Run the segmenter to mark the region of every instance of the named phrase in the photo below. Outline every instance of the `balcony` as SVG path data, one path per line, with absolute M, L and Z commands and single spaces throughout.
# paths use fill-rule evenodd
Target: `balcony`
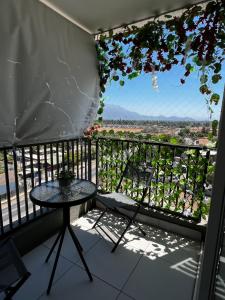
M 92 140 L 87 139 L 23 146 L 14 149 L 8 148 L 1 149 L 2 180 L 5 188 L 1 196 L 1 236 L 14 235 L 17 246 L 24 257 L 24 262 L 32 275 L 14 299 L 45 299 L 47 286 L 52 266 L 53 257 L 47 265 L 44 261 L 53 240 L 53 235 L 62 224 L 62 214 L 60 210 L 44 209 L 32 204 L 29 198 L 29 191 L 36 185 L 56 178 L 61 170 L 70 169 L 80 178 L 89 179 L 96 183 L 100 191 L 113 191 L 119 179 L 127 159 L 141 158 L 148 164 L 152 164 L 155 169 L 154 180 L 150 183 L 148 196 L 145 200 L 146 207 L 138 216 L 139 221 L 143 223 L 147 235 L 144 239 L 133 227 L 126 235 L 122 243 L 113 255 L 110 251 L 113 245 L 106 235 L 102 236 L 95 230 L 91 229 L 93 224 L 100 212 L 101 206 L 93 200 L 86 205 L 71 209 L 71 223 L 83 246 L 86 259 L 94 278 L 94 282 L 90 283 L 80 263 L 76 250 L 67 235 L 65 240 L 51 293 L 49 297 L 53 299 L 72 299 L 76 294 L 78 298 L 89 299 L 91 294 L 94 299 L 135 299 L 139 300 L 152 298 L 159 299 L 192 299 L 195 289 L 195 284 L 201 250 L 201 242 L 204 238 L 206 221 L 210 198 L 210 167 L 214 159 L 210 154 L 210 150 L 197 147 L 190 147 L 133 140 L 101 138 Z M 116 235 L 120 233 L 124 221 L 108 214 L 104 219 L 105 230 L 111 235 L 114 230 Z M 177 179 L 182 182 L 182 190 L 174 189 Z M 126 186 L 125 192 L 129 193 L 130 186 Z M 175 192 L 175 197 L 170 197 L 171 191 Z
M 60 258 L 54 282 L 50 296 L 46 296 L 46 290 L 52 267 L 53 256 L 48 264 L 43 262 L 55 238 L 51 238 L 24 256 L 24 262 L 32 275 L 16 295 L 15 299 L 74 299 L 75 296 L 78 299 L 115 299 L 124 300 L 135 299 L 139 300 L 156 299 L 192 299 L 195 289 L 196 273 L 198 268 L 199 256 L 201 247 L 200 243 L 176 234 L 151 226 L 143 225 L 147 235 L 144 239 L 134 227 L 126 234 L 125 238 L 115 253 L 110 252 L 112 248 L 113 244 L 106 236 L 101 237 L 97 231 L 92 229 L 92 226 L 99 215 L 99 210 L 94 209 L 79 219 L 71 222 L 75 231 L 83 246 L 85 253 L 85 257 L 94 279 L 93 282 L 89 282 L 87 275 L 83 269 L 77 253 L 71 240 L 66 236 Z M 116 228 L 116 233 L 120 232 L 123 220 L 108 214 L 103 221 L 106 230 L 112 228 Z

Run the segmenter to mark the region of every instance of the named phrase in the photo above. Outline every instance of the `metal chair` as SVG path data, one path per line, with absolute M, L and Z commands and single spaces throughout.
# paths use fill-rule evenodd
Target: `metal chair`
M 27 270 L 13 241 L 13 240 L 8 238 L 0 244 L 0 293 L 5 293 L 5 300 L 9 300 L 13 298 L 12 297 L 18 290 L 28 278 L 30 274 Z
M 93 226 L 93 228 L 100 228 L 110 239 L 114 244 L 114 246 L 111 252 L 114 252 L 118 246 L 126 232 L 132 224 L 136 226 L 145 237 L 146 233 L 142 229 L 136 222 L 136 217 L 142 205 L 147 194 L 149 188 L 149 184 L 152 178 L 153 174 L 154 168 L 145 166 L 147 164 L 142 164 L 136 165 L 129 160 L 123 172 L 118 185 L 115 192 L 106 194 L 97 194 L 96 200 L 100 202 L 105 208 Z M 111 238 L 99 223 L 105 213 L 111 211 L 117 215 L 121 216 L 127 220 L 127 225 L 126 227 L 116 242 Z M 131 190 L 132 190 L 131 195 L 127 195 L 122 192 L 122 184 L 124 180 L 130 180 Z M 128 211 L 132 206 L 133 210 Z

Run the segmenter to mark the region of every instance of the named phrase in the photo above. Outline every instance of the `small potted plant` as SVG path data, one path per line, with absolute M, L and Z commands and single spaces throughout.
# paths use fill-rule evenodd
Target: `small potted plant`
M 59 184 L 63 186 L 65 186 L 70 185 L 70 184 L 73 180 L 75 178 L 75 174 L 70 170 L 62 170 L 59 174 L 58 176 Z

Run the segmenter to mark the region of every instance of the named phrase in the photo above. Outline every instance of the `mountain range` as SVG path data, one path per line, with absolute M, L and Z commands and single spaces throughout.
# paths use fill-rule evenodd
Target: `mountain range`
M 131 111 L 128 110 L 118 105 L 107 104 L 104 108 L 103 119 L 106 120 L 127 120 L 146 121 L 191 121 L 195 121 L 195 119 L 188 117 L 167 116 L 160 115 L 156 116 L 144 115 Z

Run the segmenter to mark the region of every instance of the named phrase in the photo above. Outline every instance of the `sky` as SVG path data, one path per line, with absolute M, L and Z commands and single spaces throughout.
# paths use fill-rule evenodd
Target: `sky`
M 141 114 L 155 116 L 161 115 L 166 116 L 191 117 L 197 120 L 210 120 L 210 115 L 206 103 L 205 96 L 201 94 L 199 90 L 200 84 L 198 73 L 194 72 L 186 79 L 186 83 L 182 85 L 179 80 L 183 77 L 184 69 L 180 66 L 176 66 L 168 72 L 164 72 L 157 73 L 158 83 L 158 90 L 155 90 L 152 86 L 152 77 L 151 73 L 143 74 L 133 80 L 125 79 L 125 84 L 122 88 L 118 82 L 113 81 L 108 85 L 104 96 L 106 105 L 109 104 L 119 105 L 127 110 L 134 111 Z M 220 95 L 221 99 L 218 105 L 213 107 L 214 112 L 211 120 L 215 119 L 219 119 L 223 94 L 225 73 L 225 65 L 224 65 L 221 73 L 223 78 L 220 82 L 213 86 L 213 91 L 218 93 Z

